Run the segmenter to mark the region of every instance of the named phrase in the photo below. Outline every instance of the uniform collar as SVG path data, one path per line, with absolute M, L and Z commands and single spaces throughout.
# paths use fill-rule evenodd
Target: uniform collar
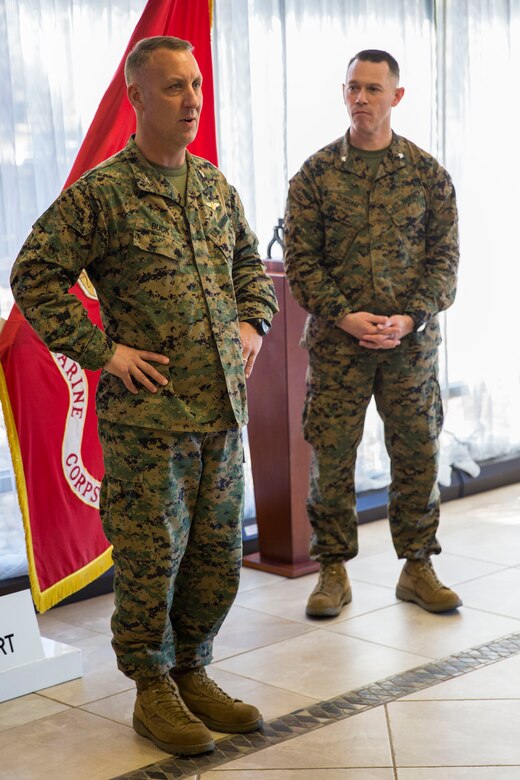
M 165 177 L 146 160 L 135 142 L 135 136 L 131 135 L 124 150 L 125 156 L 129 163 L 134 175 L 137 187 L 142 191 L 160 195 L 171 200 L 176 200 L 169 183 Z M 203 195 L 211 183 L 208 177 L 196 163 L 196 159 L 186 150 L 187 174 L 187 191 L 186 204 Z
M 335 162 L 336 167 L 342 170 L 350 172 L 360 176 L 366 176 L 366 167 L 364 163 L 355 152 L 350 143 L 350 132 L 348 129 L 346 133 L 340 140 L 339 147 L 339 153 L 336 157 Z M 382 162 L 383 169 L 378 173 L 377 179 L 386 173 L 391 173 L 398 170 L 406 165 L 407 149 L 404 139 L 392 132 L 392 140 L 389 148 Z

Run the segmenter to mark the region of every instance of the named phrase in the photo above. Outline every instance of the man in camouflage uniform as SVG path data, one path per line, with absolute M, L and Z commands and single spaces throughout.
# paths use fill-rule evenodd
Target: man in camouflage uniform
M 303 419 L 305 439 L 313 446 L 307 507 L 312 528 L 311 557 L 320 562 L 320 579 L 307 604 L 308 616 L 336 616 L 351 599 L 351 590 L 344 564 L 358 553 L 354 479 L 356 451 L 361 439 L 366 409 L 373 395 L 384 423 L 386 446 L 392 463 L 388 513 L 395 551 L 406 561 L 397 586 L 397 598 L 415 602 L 430 612 L 444 612 L 462 605 L 458 595 L 440 583 L 429 559 L 441 549 L 436 537 L 439 518 L 439 493 L 437 483 L 438 439 L 442 423 L 442 405 L 437 376 L 437 354 L 440 336 L 437 314 L 452 304 L 455 294 L 458 257 L 457 214 L 454 189 L 448 174 L 431 155 L 391 131 L 391 110 L 403 97 L 397 61 L 385 51 L 369 50 L 358 53 L 349 63 L 343 94 L 352 125 L 344 136 L 310 157 L 290 182 L 286 216 L 285 254 L 286 272 L 294 296 L 309 313 L 302 342 L 309 352 L 308 384 Z
M 188 42 L 166 36 L 141 40 L 126 61 L 128 96 L 136 112 L 137 128 L 125 149 L 89 172 L 65 191 L 36 223 L 15 264 L 11 280 L 16 302 L 50 349 L 65 353 L 89 370 L 103 368 L 96 402 L 106 471 L 102 486 L 100 510 L 106 535 L 113 545 L 115 602 L 113 641 L 119 668 L 138 684 L 133 727 L 166 751 L 192 755 L 215 748 L 209 728 L 227 732 L 247 732 L 261 727 L 262 720 L 257 708 L 229 697 L 207 676 L 204 668 L 212 659 L 212 643 L 237 593 L 241 560 L 241 515 L 243 503 L 243 454 L 240 430 L 247 420 L 245 383 L 277 306 L 274 291 L 257 251 L 257 242 L 246 221 L 238 194 L 213 165 L 185 151 L 196 135 L 202 103 L 202 77 Z M 93 326 L 79 300 L 66 292 L 76 281 L 85 268 L 98 293 L 105 332 Z

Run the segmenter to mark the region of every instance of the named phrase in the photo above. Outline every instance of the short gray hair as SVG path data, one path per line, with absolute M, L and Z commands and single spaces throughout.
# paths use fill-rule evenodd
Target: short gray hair
M 127 86 L 133 81 L 138 70 L 149 61 L 152 53 L 157 50 L 163 48 L 175 51 L 193 51 L 193 46 L 189 41 L 171 36 L 155 36 L 147 38 L 141 39 L 133 48 L 126 58 L 124 72 Z

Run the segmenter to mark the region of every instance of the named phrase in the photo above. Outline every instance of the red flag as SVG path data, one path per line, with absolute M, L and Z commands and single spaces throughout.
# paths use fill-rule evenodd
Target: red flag
M 204 108 L 201 115 L 197 137 L 189 147 L 191 152 L 217 164 L 217 154 L 214 109 L 212 64 L 210 40 L 210 0 L 149 0 L 141 18 L 135 29 L 124 56 L 101 102 L 66 182 L 65 187 L 71 184 L 85 172 L 121 149 L 125 146 L 129 136 L 135 129 L 135 113 L 127 99 L 124 78 L 124 64 L 127 55 L 138 40 L 155 35 L 173 35 L 190 41 L 195 48 L 194 54 L 203 77 Z
M 0 334 L 0 394 L 13 462 L 25 531 L 32 596 L 37 609 L 42 612 L 91 582 L 111 566 L 111 549 L 104 535 L 99 515 L 99 492 L 103 471 L 102 455 L 97 433 L 95 394 L 99 373 L 85 370 L 64 355 L 50 353 L 15 306 Z M 135 126 L 135 114 L 126 96 L 124 64 L 127 54 L 139 39 L 156 35 L 173 35 L 190 41 L 204 79 L 204 106 L 196 138 L 189 150 L 217 164 L 210 34 L 212 0 L 149 0 L 121 62 L 100 104 L 65 185 L 70 185 L 85 172 L 124 147 Z M 101 327 L 98 303 L 87 276 L 83 276 L 71 290 L 85 305 L 93 322 Z

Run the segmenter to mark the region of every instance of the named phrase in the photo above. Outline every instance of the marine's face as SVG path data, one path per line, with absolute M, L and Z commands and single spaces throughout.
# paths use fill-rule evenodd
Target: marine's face
M 390 132 L 390 121 L 391 109 L 398 104 L 404 93 L 404 89 L 399 87 L 396 77 L 390 72 L 388 64 L 384 62 L 377 63 L 366 61 L 354 60 L 347 72 L 346 82 L 343 86 L 343 96 L 351 121 L 351 136 L 353 132 L 361 138 L 368 138 Z
M 202 77 L 194 56 L 188 51 L 174 51 L 164 48 L 153 51 L 149 60 L 138 72 L 128 91 L 129 97 L 136 111 L 140 130 L 153 143 L 172 149 L 184 148 L 193 141 L 197 133 L 203 100 L 202 91 Z

